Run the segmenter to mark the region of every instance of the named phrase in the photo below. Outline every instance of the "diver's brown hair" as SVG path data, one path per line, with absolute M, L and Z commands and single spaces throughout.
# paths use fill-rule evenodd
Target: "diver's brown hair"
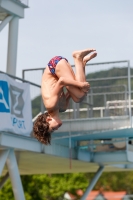
M 49 124 L 46 120 L 49 115 L 47 112 L 46 113 L 39 115 L 34 123 L 33 130 L 33 134 L 36 139 L 40 142 L 47 145 L 48 144 L 50 144 L 51 138 L 51 134 L 48 132 L 49 128 Z

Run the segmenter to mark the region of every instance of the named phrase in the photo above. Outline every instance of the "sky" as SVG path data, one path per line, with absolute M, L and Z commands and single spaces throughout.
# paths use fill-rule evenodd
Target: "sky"
M 50 59 L 54 56 L 59 55 L 66 57 L 72 65 L 73 63 L 72 52 L 75 50 L 79 50 L 89 48 L 95 48 L 98 54 L 96 58 L 89 63 L 123 60 L 130 60 L 131 67 L 133 64 L 133 0 L 68 0 L 41 0 L 37 1 L 33 0 L 29 0 L 29 8 L 25 10 L 25 17 L 19 20 L 18 50 L 17 57 L 17 67 L 16 74 L 18 77 L 22 77 L 22 70 L 24 69 L 45 67 Z M 0 70 L 6 72 L 8 33 L 8 24 L 0 33 L 0 44 L 1 48 L 0 57 L 1 63 Z M 99 65 L 99 70 L 101 69 Z

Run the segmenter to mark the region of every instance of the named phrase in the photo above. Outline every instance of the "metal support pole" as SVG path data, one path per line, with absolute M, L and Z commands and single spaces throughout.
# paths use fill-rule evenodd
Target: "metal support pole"
M 0 176 L 2 172 L 7 159 L 9 152 L 9 150 L 6 150 L 0 153 Z
M 132 129 L 132 116 L 131 103 L 131 81 L 130 68 L 130 63 L 128 60 L 128 93 L 129 107 L 129 111 L 130 125 Z
M 89 105 L 87 105 L 87 116 L 85 117 L 89 118 Z M 87 94 L 87 103 L 89 103 L 89 94 Z
M 94 104 L 93 99 L 93 89 L 91 89 L 91 105 L 93 105 Z M 95 117 L 93 115 L 93 107 L 91 107 L 91 117 Z
M 86 200 L 87 197 L 95 185 L 102 173 L 104 168 L 104 166 L 100 166 L 96 174 L 92 180 L 90 184 L 82 197 L 81 200 Z
M 25 200 L 24 193 L 20 177 L 17 163 L 14 151 L 15 150 L 11 149 L 9 155 L 7 159 L 7 165 L 11 181 L 14 195 L 15 199 L 16 200 Z
M 25 70 L 22 70 L 22 78 L 24 81 L 25 77 Z
M 91 101 L 90 102 L 92 106 L 93 104 L 93 89 L 91 87 L 90 93 L 91 97 L 90 95 L 91 99 Z M 92 119 L 93 115 L 93 107 L 90 108 L 91 112 L 90 116 Z
M 2 188 L 9 177 L 9 173 L 7 172 L 6 174 L 2 179 L 0 183 L 0 189 L 2 189 Z
M 2 31 L 5 26 L 12 20 L 13 16 L 9 16 L 7 17 L 1 22 L 0 27 L 0 31 Z
M 44 113 L 44 111 L 47 109 L 45 109 L 42 97 L 41 98 L 41 112 Z M 42 76 L 44 71 L 45 70 L 42 70 Z
M 124 95 L 125 99 L 125 103 L 124 106 L 125 104 L 124 115 L 127 115 L 128 113 L 128 103 L 127 102 L 128 100 L 127 93 L 128 95 L 127 90 L 127 85 L 124 85 L 125 91 Z
M 41 107 L 40 105 L 41 109 L 41 113 L 44 113 L 45 109 L 44 104 L 41 96 Z
M 12 75 L 16 75 L 16 67 L 17 55 L 17 51 L 18 35 L 18 31 L 19 19 L 17 16 L 15 17 L 10 21 L 9 26 L 8 42 L 8 47 L 7 62 L 7 67 L 6 71 L 7 73 Z
M 76 119 L 77 118 L 76 111 L 76 104 L 73 100 L 72 102 L 73 114 L 73 119 Z
M 81 104 L 77 103 L 76 104 L 76 118 L 79 118 L 80 117 L 79 106 Z
M 108 112 L 106 104 L 107 99 L 106 98 L 106 94 L 104 92 L 104 103 L 105 111 L 104 116 L 107 117 L 108 116 Z

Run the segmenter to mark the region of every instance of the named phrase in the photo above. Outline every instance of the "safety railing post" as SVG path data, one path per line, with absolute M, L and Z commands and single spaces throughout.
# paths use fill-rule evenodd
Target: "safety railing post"
M 129 112 L 130 124 L 131 128 L 132 126 L 132 116 L 131 103 L 131 81 L 130 68 L 130 63 L 128 60 L 128 94 L 129 108 Z

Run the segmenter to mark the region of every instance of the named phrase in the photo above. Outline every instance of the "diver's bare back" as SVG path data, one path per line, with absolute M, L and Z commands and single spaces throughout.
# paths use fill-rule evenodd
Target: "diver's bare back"
M 42 77 L 41 90 L 43 101 L 46 109 L 48 110 L 54 106 L 50 104 L 53 103 L 51 102 L 52 98 L 52 91 L 56 84 L 58 80 L 59 79 L 55 76 L 53 76 L 49 70 L 48 66 L 47 66 L 44 72 Z M 58 105 L 57 106 L 58 108 Z

